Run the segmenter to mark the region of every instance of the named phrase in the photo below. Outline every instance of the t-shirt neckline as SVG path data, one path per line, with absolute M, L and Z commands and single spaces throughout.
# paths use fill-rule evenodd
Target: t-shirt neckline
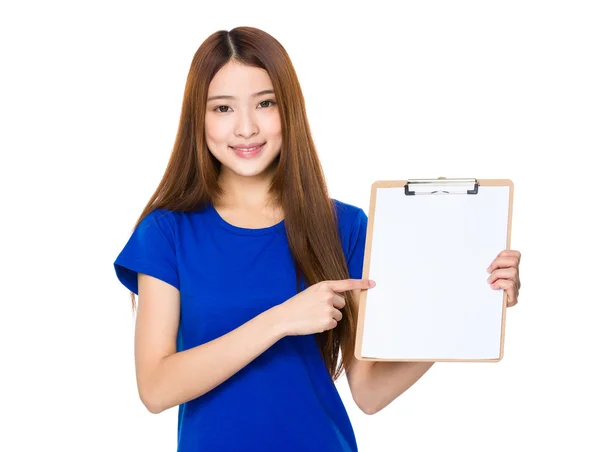
M 285 220 L 282 220 L 278 223 L 268 227 L 262 228 L 245 228 L 233 225 L 222 218 L 211 202 L 208 206 L 208 211 L 213 217 L 220 226 L 229 231 L 237 234 L 244 235 L 263 235 L 273 233 L 280 230 L 284 227 Z

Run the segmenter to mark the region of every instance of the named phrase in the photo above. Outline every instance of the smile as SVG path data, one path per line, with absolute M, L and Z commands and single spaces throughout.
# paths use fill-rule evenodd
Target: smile
M 230 146 L 230 149 L 234 150 L 234 151 L 238 156 L 246 158 L 253 157 L 259 154 L 263 148 L 265 144 L 264 142 L 262 145 L 250 148 L 235 148 Z

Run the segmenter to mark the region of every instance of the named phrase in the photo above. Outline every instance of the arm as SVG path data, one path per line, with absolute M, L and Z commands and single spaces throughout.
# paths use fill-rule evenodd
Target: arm
M 374 414 L 383 409 L 413 385 L 433 366 L 434 362 L 396 362 L 374 361 L 360 361 L 354 358 L 351 370 L 347 373 L 347 377 L 353 398 L 361 410 L 367 414 Z
M 370 400 L 370 404 L 371 415 L 384 408 L 412 386 L 433 366 L 434 362 L 389 362 L 379 361 L 374 363 L 365 384 L 366 397 Z
M 225 381 L 261 354 L 285 335 L 277 320 L 276 307 L 266 311 L 234 330 L 212 341 L 181 352 L 176 352 L 176 338 L 179 321 L 180 301 L 179 291 L 174 287 L 156 278 L 143 274 L 138 274 L 139 302 L 135 333 L 135 353 L 136 375 L 139 394 L 142 401 L 149 411 L 156 414 L 185 402 L 201 396 Z

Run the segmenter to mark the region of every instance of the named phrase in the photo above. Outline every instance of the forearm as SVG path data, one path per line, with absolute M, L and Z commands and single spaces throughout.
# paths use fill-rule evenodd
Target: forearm
M 435 362 L 397 362 L 377 361 L 370 369 L 367 377 L 364 383 L 365 398 L 368 402 L 369 410 L 370 414 L 374 414 L 384 408 L 418 381 L 432 366 Z
M 167 356 L 160 363 L 154 373 L 150 387 L 151 393 L 146 404 L 151 412 L 158 413 L 203 395 L 228 379 L 256 358 L 285 335 L 278 320 L 276 308 L 272 308 L 255 317 L 236 329 L 214 340 L 187 350 Z

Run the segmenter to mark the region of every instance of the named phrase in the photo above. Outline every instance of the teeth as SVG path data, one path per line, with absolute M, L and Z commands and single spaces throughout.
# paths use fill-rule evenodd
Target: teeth
M 246 152 L 249 152 L 259 148 L 261 146 L 256 146 L 258 147 L 250 148 L 234 148 L 234 149 Z

